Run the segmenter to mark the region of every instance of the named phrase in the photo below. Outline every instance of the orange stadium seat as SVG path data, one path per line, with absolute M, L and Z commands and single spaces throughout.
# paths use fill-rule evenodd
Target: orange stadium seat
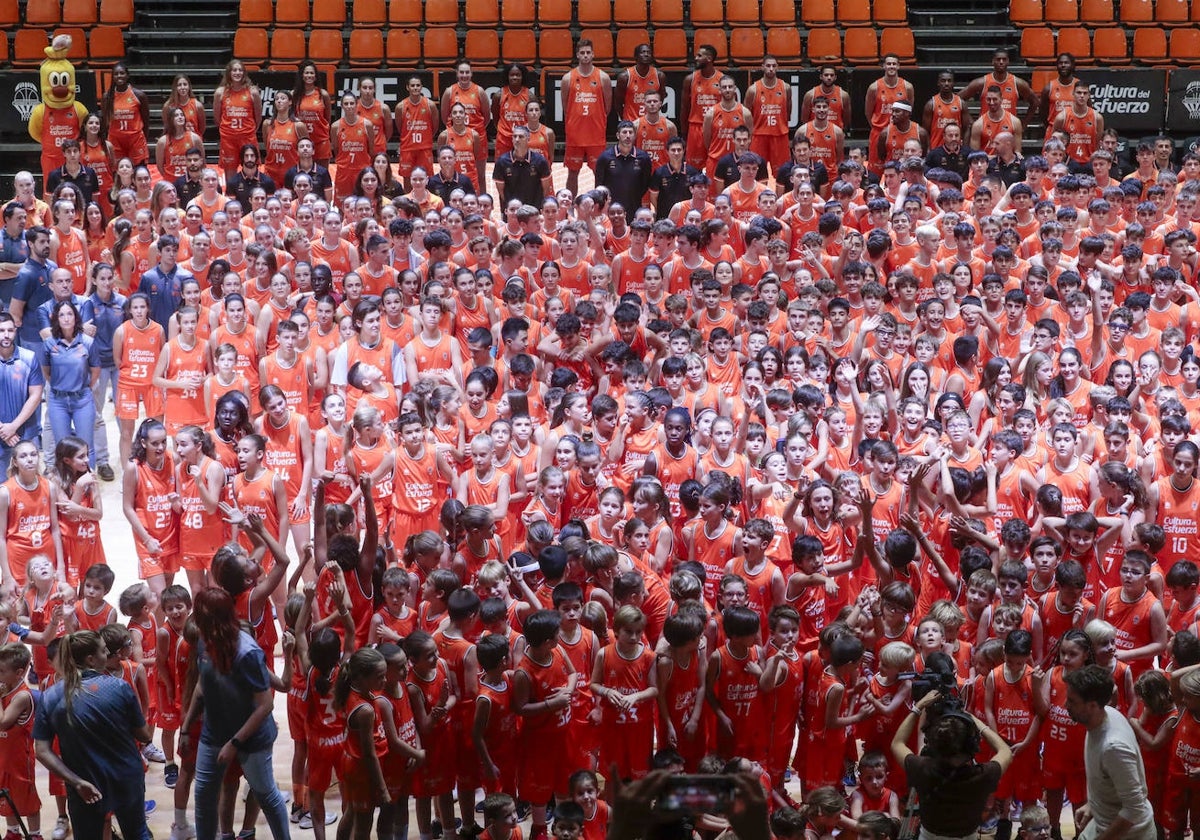
M 1129 48 L 1128 41 L 1125 29 L 1120 27 L 1104 27 L 1095 30 L 1092 51 L 1094 61 L 1105 64 L 1128 64 Z
M 877 34 L 875 28 L 867 28 L 855 27 L 846 29 L 843 50 L 843 54 L 846 60 L 853 64 L 862 65 L 873 65 L 879 63 L 880 48 Z
M 873 4 L 873 14 L 875 23 L 881 26 L 904 25 L 908 24 L 908 12 L 905 0 L 876 0 Z
M 419 0 L 388 0 L 388 21 L 390 26 L 398 26 L 402 28 L 419 26 L 424 20 L 423 8 L 424 4 Z
M 1150 26 L 1155 24 L 1153 5 L 1153 0 L 1120 0 L 1119 7 L 1119 19 L 1121 23 L 1130 26 Z
M 690 7 L 690 20 L 695 27 L 709 27 L 721 25 L 724 20 L 724 12 L 722 0 L 692 0 Z
M 1113 0 L 1082 0 L 1080 10 L 1080 19 L 1090 26 L 1104 26 L 1111 25 L 1114 19 L 1115 11 Z
M 580 38 L 587 38 L 593 42 L 594 62 L 596 66 L 604 68 L 614 66 L 614 37 L 610 28 L 595 27 L 580 30 Z
M 522 62 L 528 64 L 535 62 L 537 57 L 537 41 L 536 34 L 532 28 L 511 28 L 505 30 L 502 41 L 502 58 L 504 62 Z
M 500 61 L 499 33 L 494 29 L 469 29 L 466 34 L 464 53 L 465 58 L 474 63 L 495 65 Z
M 809 63 L 815 64 L 840 61 L 842 57 L 842 46 L 841 33 L 835 27 L 809 29 L 807 43 L 807 55 Z
M 892 53 L 898 56 L 901 63 L 907 65 L 914 65 L 916 60 L 915 43 L 912 29 L 906 26 L 884 28 L 880 33 L 879 51 L 881 55 Z
M 1079 0 L 1046 0 L 1044 15 L 1046 22 L 1055 25 L 1073 24 L 1079 20 Z
M 728 40 L 726 30 L 722 27 L 709 27 L 701 28 L 697 27 L 693 34 L 693 51 L 703 45 L 710 45 L 716 49 L 718 63 L 726 61 L 728 57 Z
M 127 26 L 131 25 L 134 19 L 134 9 L 133 0 L 100 0 L 99 9 L 99 21 L 103 24 L 122 25 Z
M 271 36 L 270 51 L 270 63 L 273 68 L 295 68 L 307 57 L 307 48 L 304 31 L 296 29 L 282 29 L 276 28 Z
M 1009 19 L 1014 25 L 1021 27 L 1039 25 L 1044 22 L 1044 6 L 1042 0 L 1011 0 L 1009 8 Z
M 351 22 L 357 26 L 382 26 L 387 20 L 387 0 L 354 0 L 351 10 Z
M 574 59 L 574 47 L 572 39 L 559 30 L 543 31 L 539 35 L 538 52 L 540 63 L 556 70 L 568 68 Z
M 610 0 L 578 0 L 576 7 L 577 20 L 580 28 L 592 28 L 611 25 L 613 20 L 613 10 Z
M 837 9 L 837 17 L 839 24 L 845 27 L 854 27 L 872 24 L 872 12 L 870 0 L 838 0 Z
M 384 57 L 384 41 L 382 29 L 376 28 L 365 28 L 356 28 L 352 31 L 348 44 L 348 59 L 351 67 L 378 67 L 382 65 Z
M 87 37 L 85 31 L 82 27 L 57 27 L 53 33 L 53 38 L 62 35 L 69 35 L 73 41 L 67 57 L 74 62 L 79 62 L 87 60 L 88 50 Z
M 289 28 L 305 27 L 309 24 L 311 16 L 311 8 L 308 0 L 278 0 L 275 12 L 275 26 Z
M 428 26 L 457 26 L 459 22 L 459 6 L 457 0 L 426 0 L 425 7 L 425 21 Z
M 766 51 L 774 55 L 781 56 L 799 56 L 801 52 L 801 37 L 798 28 L 794 26 L 772 26 L 767 31 L 767 40 Z
M 1173 30 L 1170 36 L 1168 56 L 1174 64 L 1193 66 L 1200 60 L 1200 29 L 1182 28 Z
M 1042 64 L 1053 63 L 1056 58 L 1054 32 L 1049 27 L 1040 26 L 1027 28 L 1022 31 L 1020 51 L 1021 58 L 1032 64 Z
M 654 32 L 653 45 L 654 56 L 657 64 L 666 68 L 679 68 L 687 66 L 691 60 L 686 34 L 682 29 L 658 27 Z
M 25 28 L 16 30 L 13 45 L 13 64 L 19 66 L 29 66 L 36 65 L 46 58 L 44 50 L 49 43 L 49 39 L 46 32 L 40 29 Z
M 58 0 L 27 0 L 24 24 L 33 27 L 51 28 L 58 25 L 61 21 L 61 8 Z
M 22 20 L 18 0 L 0 0 L 0 28 L 7 28 L 17 26 Z M 5 59 L 7 59 L 7 40 L 5 43 Z
M 766 27 L 783 26 L 795 26 L 797 21 L 797 10 L 795 0 L 763 0 L 760 12 L 762 22 Z
M 726 22 L 733 27 L 741 26 L 758 25 L 760 21 L 759 3 L 743 3 L 734 1 L 726 6 Z
M 615 51 L 616 56 L 622 61 L 628 60 L 634 55 L 634 51 L 639 44 L 651 42 L 643 28 L 618 26 L 616 34 Z
M 325 29 L 313 29 L 309 37 L 308 54 L 311 59 L 319 64 L 340 64 L 344 56 L 345 44 L 341 30 Z
M 271 0 L 240 0 L 239 7 L 239 23 L 243 26 L 270 26 L 274 19 L 274 7 Z
M 1159 24 L 1171 27 L 1187 24 L 1190 20 L 1188 0 L 1157 0 L 1156 5 L 1155 19 Z
M 0 63 L 7 63 L 9 59 L 9 40 L 7 32 L 0 31 Z
M 643 0 L 615 0 L 613 10 L 613 21 L 618 24 L 618 38 L 621 31 L 627 28 L 644 28 L 647 22 L 647 3 Z M 642 33 L 642 43 L 647 40 L 644 33 Z
M 268 40 L 266 31 L 259 27 L 240 27 L 235 34 L 233 50 L 233 56 L 243 62 L 250 69 L 259 69 L 268 56 Z
M 1137 29 L 1134 33 L 1132 54 L 1135 61 L 1145 64 L 1166 64 L 1171 60 L 1167 58 L 1167 43 L 1166 32 L 1162 29 L 1155 27 Z
M 763 29 L 756 24 L 751 26 L 740 26 L 732 28 L 730 36 L 730 56 L 736 66 L 755 66 L 761 64 L 764 51 Z
M 421 54 L 421 39 L 419 31 L 414 29 L 389 28 L 385 44 L 387 64 L 392 65 L 403 65 L 414 66 L 419 62 Z
M 423 61 L 426 66 L 439 67 L 447 67 L 452 66 L 457 62 L 459 55 L 459 47 L 456 29 L 440 27 L 425 29 L 423 41 Z
M 62 12 L 62 19 L 64 24 L 78 26 L 90 26 L 96 24 L 98 20 L 98 12 L 95 0 L 64 0 Z
M 1068 52 L 1075 56 L 1080 63 L 1086 63 L 1090 60 L 1092 53 L 1091 36 L 1089 31 L 1082 27 L 1064 27 L 1059 29 L 1056 47 L 1057 53 Z
M 500 11 L 502 20 L 505 26 L 530 26 L 537 20 L 537 12 L 534 0 L 501 0 Z
M 821 26 L 835 24 L 837 19 L 834 0 L 803 0 L 801 7 L 801 19 L 805 26 Z
M 1192 3 L 1190 10 L 1190 19 L 1192 23 L 1200 23 L 1200 2 Z
M 537 0 L 537 23 L 541 29 L 564 29 L 570 27 L 573 17 L 572 0 Z
M 682 0 L 650 0 L 650 23 L 657 27 L 682 25 L 684 17 Z
M 89 34 L 89 62 L 94 66 L 100 66 L 111 65 L 125 58 L 124 30 L 120 26 L 100 24 L 92 28 Z
M 466 0 L 465 7 L 465 20 L 468 28 L 486 28 L 495 29 L 500 23 L 500 10 L 498 0 Z
M 322 28 L 339 28 L 345 25 L 346 19 L 346 7 L 345 0 L 313 0 L 311 15 L 312 26 Z

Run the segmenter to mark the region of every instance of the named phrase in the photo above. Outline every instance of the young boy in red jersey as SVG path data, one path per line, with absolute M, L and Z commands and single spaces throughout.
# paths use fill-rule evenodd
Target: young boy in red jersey
M 512 679 L 507 669 L 510 663 L 508 639 L 502 634 L 490 634 L 481 637 L 476 646 L 476 656 L 480 670 L 479 681 L 479 694 L 476 698 L 472 737 L 482 770 L 484 788 L 489 794 L 504 793 L 516 798 L 516 780 L 517 720 L 512 708 Z
M 522 746 L 526 749 L 519 762 L 518 783 L 521 798 L 534 804 L 532 816 L 533 822 L 530 840 L 543 840 L 546 835 L 547 816 L 545 805 L 552 796 L 566 798 L 566 781 L 574 768 L 567 763 L 570 711 L 579 676 L 559 646 L 561 616 L 554 610 L 538 610 L 525 620 L 524 633 L 528 645 L 523 659 L 513 674 L 513 711 L 523 719 Z
M 864 754 L 858 765 L 858 775 L 859 785 L 850 798 L 849 807 L 850 818 L 857 820 L 867 811 L 883 812 L 896 819 L 901 817 L 900 805 L 897 793 L 885 785 L 889 775 L 889 763 L 884 752 L 870 751 Z
M 179 768 L 175 761 L 175 736 L 182 718 L 183 711 L 180 704 L 188 666 L 190 649 L 183 638 L 183 631 L 191 612 L 191 596 L 183 586 L 171 585 L 164 590 L 160 599 L 166 621 L 157 629 L 155 661 L 162 664 L 155 671 L 157 677 L 154 689 L 158 694 L 159 724 L 163 732 L 163 749 L 166 760 L 164 772 L 166 787 L 174 788 L 178 780 Z M 186 825 L 186 819 L 180 825 Z
M 1143 551 L 1133 550 L 1127 552 L 1121 566 L 1121 586 L 1106 593 L 1098 606 L 1099 617 L 1116 627 L 1116 659 L 1129 665 L 1135 679 L 1151 667 L 1156 656 L 1166 652 L 1168 637 L 1168 628 L 1162 604 L 1148 586 L 1152 563 L 1150 556 Z
M 654 732 L 654 701 L 658 694 L 654 650 L 644 642 L 645 616 L 637 607 L 627 605 L 618 609 L 613 621 L 617 643 L 602 648 L 597 652 L 591 676 L 591 693 L 599 700 L 602 714 L 599 748 L 601 767 L 614 768 L 622 780 L 643 778 L 648 771 Z
M 739 606 L 726 609 L 722 618 L 722 627 L 728 641 L 710 655 L 705 682 L 706 699 L 716 718 L 716 726 L 711 743 L 712 751 L 726 759 L 741 755 L 756 761 L 765 758 L 767 743 L 766 720 L 762 714 L 759 682 L 763 672 L 760 664 L 758 615 L 748 608 Z
M 707 740 L 703 717 L 706 669 L 698 654 L 705 625 L 702 617 L 680 612 L 666 619 L 662 636 L 666 643 L 666 650 L 660 653 L 657 660 L 658 706 L 658 742 L 677 750 L 682 757 L 686 772 L 694 772 L 706 752 Z
M 807 679 L 805 687 L 805 718 L 808 726 L 806 759 L 802 775 L 804 789 L 811 791 L 826 785 L 840 786 L 843 775 L 845 748 L 850 728 L 875 711 L 869 703 L 859 703 L 861 693 L 866 690 L 865 680 L 859 675 L 864 649 L 862 642 L 853 635 L 842 635 L 832 640 L 829 646 L 829 663 L 816 679 Z
M 159 598 L 147 584 L 139 583 L 126 588 L 119 597 L 118 606 L 121 612 L 130 619 L 128 627 L 133 639 L 133 660 L 146 668 L 148 684 L 156 684 L 157 621 L 154 613 L 159 605 Z M 142 748 L 143 757 L 146 761 L 165 762 L 166 758 L 163 752 L 151 741 Z M 153 727 L 157 721 L 156 694 L 150 694 L 150 702 L 146 714 L 148 723 Z
M 772 788 L 778 797 L 790 804 L 792 801 L 784 786 L 784 779 L 791 757 L 796 734 L 796 725 L 802 707 L 804 686 L 803 660 L 797 649 L 800 615 L 794 608 L 785 604 L 773 607 L 768 618 L 771 637 L 762 652 L 766 658 L 760 683 L 763 694 L 764 708 L 772 721 L 769 733 L 766 768 L 771 780 Z
M 993 811 L 1000 816 L 997 838 L 1011 837 L 1011 822 L 1008 818 L 1010 800 L 1014 798 L 1027 803 L 1036 802 L 1042 794 L 1041 764 L 1039 755 L 1041 722 L 1046 713 L 1042 685 L 1045 675 L 1040 669 L 1035 672 L 1030 668 L 1033 640 L 1030 631 L 1019 629 L 1011 632 L 1004 643 L 1005 662 L 990 673 L 985 681 L 985 712 L 988 725 L 1008 743 L 1013 751 L 1013 763 L 1004 774 L 996 791 Z
M 447 600 L 448 622 L 432 634 L 440 655 L 452 672 L 459 691 L 459 700 L 451 716 L 451 727 L 459 756 L 456 762 L 458 798 L 465 832 L 474 824 L 474 792 L 479 783 L 479 768 L 474 759 L 474 746 L 471 734 L 474 723 L 474 703 L 479 691 L 479 667 L 474 643 L 470 640 L 476 637 L 480 599 L 473 590 L 465 587 L 450 594 Z

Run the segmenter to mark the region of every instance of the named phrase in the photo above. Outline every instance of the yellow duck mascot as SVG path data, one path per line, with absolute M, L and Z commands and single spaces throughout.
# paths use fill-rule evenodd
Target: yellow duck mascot
M 46 59 L 40 64 L 40 75 L 42 102 L 35 107 L 28 122 L 28 129 L 32 138 L 42 145 L 41 167 L 44 180 L 54 169 L 64 165 L 65 160 L 60 148 L 65 140 L 78 138 L 88 113 L 86 107 L 75 99 L 76 81 L 75 67 L 67 58 L 72 45 L 71 35 L 62 34 L 55 37 L 50 46 L 45 48 Z

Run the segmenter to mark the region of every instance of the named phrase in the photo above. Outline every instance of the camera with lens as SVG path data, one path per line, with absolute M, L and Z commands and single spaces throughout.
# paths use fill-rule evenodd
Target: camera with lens
M 930 692 L 935 691 L 940 694 L 940 698 L 929 706 L 927 715 L 928 719 L 936 719 L 948 711 L 964 711 L 964 703 L 959 693 L 955 663 L 947 654 L 936 652 L 927 657 L 924 672 L 908 672 L 899 674 L 898 679 L 910 681 L 913 701 L 918 702 Z

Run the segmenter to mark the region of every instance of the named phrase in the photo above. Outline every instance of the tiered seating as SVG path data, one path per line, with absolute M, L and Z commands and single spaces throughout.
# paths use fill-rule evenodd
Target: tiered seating
M 803 43 L 808 42 L 807 62 L 877 63 L 881 52 L 896 52 L 910 65 L 915 59 L 905 0 L 764 0 L 760 4 L 717 0 L 679 0 L 363 0 L 240 0 L 240 27 L 235 40 L 235 54 L 253 67 L 292 68 L 307 57 L 324 66 L 376 67 L 400 63 L 433 69 L 452 66 L 461 56 L 483 65 L 514 61 L 551 69 L 570 67 L 577 42 L 584 37 L 593 42 L 598 66 L 609 67 L 629 62 L 638 43 L 651 42 L 657 63 L 664 68 L 685 67 L 701 44 L 715 47 L 720 64 L 758 66 L 765 50 L 779 55 L 790 64 L 804 55 Z M 60 0 L 28 0 L 35 4 Z M 61 0 L 67 4 L 92 0 Z
M 1200 66 L 1200 0 L 1011 0 L 1009 12 L 1011 22 L 1022 29 L 1022 58 L 1033 65 L 1053 64 L 1057 52 L 1072 52 L 1080 65 Z
M 24 69 L 37 66 L 45 58 L 44 49 L 55 35 L 71 34 L 73 43 L 68 57 L 80 66 L 106 67 L 115 63 L 125 56 L 123 31 L 133 20 L 133 0 L 26 0 L 23 11 L 18 0 L 0 0 L 0 63 Z M 12 45 L 11 57 L 8 50 L 10 41 Z

